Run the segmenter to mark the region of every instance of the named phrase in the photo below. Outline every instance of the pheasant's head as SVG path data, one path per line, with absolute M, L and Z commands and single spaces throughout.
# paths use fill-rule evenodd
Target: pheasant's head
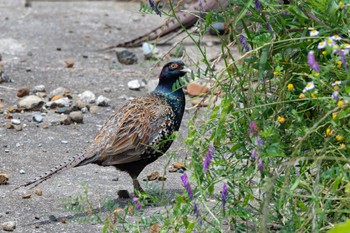
M 191 70 L 187 68 L 183 62 L 179 60 L 180 61 L 175 61 L 167 63 L 163 68 L 160 74 L 160 83 L 166 83 L 170 82 L 173 83 L 179 78 L 183 76 L 187 73 L 191 72 Z

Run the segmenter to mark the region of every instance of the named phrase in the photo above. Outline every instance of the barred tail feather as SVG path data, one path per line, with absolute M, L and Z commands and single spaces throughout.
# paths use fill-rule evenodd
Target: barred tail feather
M 15 190 L 16 190 L 22 187 L 26 187 L 30 185 L 35 184 L 33 187 L 35 187 L 46 180 L 50 178 L 54 175 L 59 173 L 70 168 L 79 166 L 87 164 L 84 161 L 86 157 L 85 153 L 81 153 L 72 157 L 60 164 L 51 169 L 45 173 L 22 185 L 14 189 Z

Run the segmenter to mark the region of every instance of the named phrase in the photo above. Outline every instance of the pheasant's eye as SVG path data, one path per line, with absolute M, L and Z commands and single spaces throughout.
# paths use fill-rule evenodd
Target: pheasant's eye
M 170 65 L 170 69 L 173 69 L 171 70 L 176 69 L 178 68 L 178 64 L 174 63 Z

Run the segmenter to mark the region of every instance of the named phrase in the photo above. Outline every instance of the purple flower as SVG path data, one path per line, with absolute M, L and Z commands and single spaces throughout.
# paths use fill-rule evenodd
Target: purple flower
M 198 208 L 196 204 L 194 204 L 194 212 L 196 216 L 197 219 L 199 217 L 199 213 Z
M 139 199 L 136 197 L 135 196 L 132 200 L 132 204 L 135 204 L 133 203 L 138 202 Z
M 251 158 L 254 159 L 258 158 L 258 154 L 256 150 L 254 148 L 251 154 Z
M 138 210 L 140 210 L 142 207 L 141 203 L 139 202 L 137 203 L 135 208 Z
M 315 59 L 314 53 L 313 51 L 309 51 L 307 58 L 309 66 L 315 71 L 319 73 L 320 69 L 319 71 L 319 65 Z
M 254 121 L 252 121 L 249 125 L 249 135 L 250 137 L 255 136 L 258 134 L 259 130 L 259 129 L 256 122 Z
M 260 13 L 261 10 L 261 4 L 259 0 L 255 0 L 255 4 L 256 8 Z
M 208 168 L 211 162 L 214 152 L 214 148 L 211 144 L 208 148 L 208 150 L 205 160 L 203 164 L 203 169 L 205 174 L 208 170 Z
M 228 187 L 225 183 L 223 186 L 221 197 L 222 199 L 222 204 L 223 210 L 224 212 L 225 208 L 227 197 L 228 191 Z
M 149 3 L 151 7 L 156 13 L 157 15 L 161 16 L 161 12 L 155 4 L 153 0 L 149 0 Z
M 332 98 L 337 101 L 339 100 L 339 92 L 338 91 L 334 91 L 332 94 Z
M 192 198 L 193 200 L 193 194 L 190 186 L 189 181 L 185 172 L 182 176 L 181 174 L 181 179 L 188 194 L 191 200 Z
M 243 46 L 243 51 L 248 52 L 250 50 L 249 46 L 248 46 L 246 41 L 246 37 L 242 35 L 240 35 L 239 39 L 241 43 Z
M 347 72 L 348 70 L 348 69 L 345 55 L 343 51 L 341 50 L 339 50 L 338 53 L 339 56 L 341 61 L 342 62 L 344 67 Z
M 255 141 L 255 145 L 259 147 L 259 149 L 263 149 L 262 148 L 264 142 L 263 139 L 262 139 L 259 137 L 257 137 Z
M 264 171 L 264 166 L 263 161 L 260 157 L 258 160 L 258 167 L 261 173 L 265 172 Z

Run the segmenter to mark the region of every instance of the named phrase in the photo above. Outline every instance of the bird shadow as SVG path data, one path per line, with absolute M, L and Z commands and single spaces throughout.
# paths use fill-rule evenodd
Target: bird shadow
M 98 208 L 82 208 L 79 203 L 71 202 L 72 199 L 66 199 L 59 205 L 63 205 L 65 209 L 69 212 L 77 212 L 73 214 L 66 214 L 59 216 L 50 215 L 49 219 L 38 221 L 26 225 L 29 226 L 42 226 L 47 225 L 54 224 L 58 222 L 65 223 L 69 221 L 74 221 L 84 223 L 99 223 L 103 224 L 106 217 L 115 214 L 115 211 L 123 211 L 126 213 L 131 211 L 126 207 L 133 206 L 132 199 L 131 197 L 129 198 L 124 198 L 106 199 L 100 202 Z M 143 212 L 151 209 L 169 205 L 174 200 L 176 195 L 183 193 L 183 189 L 162 189 L 162 193 L 159 193 L 159 190 L 150 190 L 143 193 L 141 195 L 138 199 L 142 204 Z

